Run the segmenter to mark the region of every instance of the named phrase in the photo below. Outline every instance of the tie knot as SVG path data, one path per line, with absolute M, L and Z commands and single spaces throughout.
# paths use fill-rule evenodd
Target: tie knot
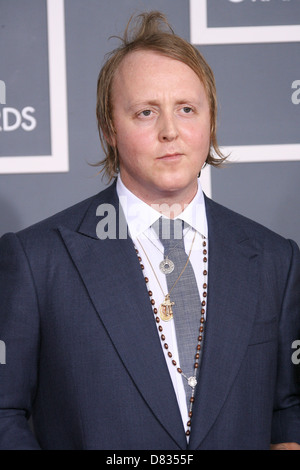
M 183 221 L 180 219 L 169 219 L 160 217 L 160 219 L 152 225 L 165 249 L 169 250 L 174 246 L 184 245 L 183 238 Z

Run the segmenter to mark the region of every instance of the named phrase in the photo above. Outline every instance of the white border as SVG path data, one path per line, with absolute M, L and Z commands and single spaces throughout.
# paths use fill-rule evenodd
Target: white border
M 276 145 L 257 145 L 243 146 L 221 147 L 222 155 L 228 155 L 227 161 L 230 163 L 248 163 L 277 162 L 300 161 L 300 144 L 280 144 Z M 211 176 L 211 169 L 209 165 L 202 170 L 200 179 L 203 190 L 208 197 L 212 197 Z
M 300 159 L 300 144 L 277 144 L 275 145 L 249 145 L 226 147 L 222 147 L 223 154 L 230 155 L 227 160 L 234 163 L 253 163 L 258 162 L 299 161 Z
M 69 172 L 68 138 L 67 95 L 65 44 L 64 0 L 47 0 L 47 18 L 48 40 L 49 72 L 50 119 L 51 137 L 51 155 L 39 156 L 26 156 L 0 157 L 0 174 L 42 173 L 61 172 Z
M 207 27 L 207 0 L 190 0 L 190 39 L 192 44 L 204 45 L 237 44 L 271 43 L 288 42 L 300 42 L 300 25 L 267 26 L 212 28 Z M 223 147 L 222 151 L 224 155 L 230 155 L 228 161 L 234 163 L 280 162 L 296 161 L 300 161 L 300 144 L 281 144 L 277 145 L 250 145 Z M 210 197 L 212 192 L 211 183 L 211 171 L 209 165 L 201 172 L 201 183 L 204 192 Z
M 214 44 L 212 45 L 223 44 L 242 44 L 265 43 L 300 42 L 300 25 L 259 26 L 243 27 L 219 27 L 207 28 L 207 0 L 190 0 L 190 17 L 191 43 L 202 45 Z

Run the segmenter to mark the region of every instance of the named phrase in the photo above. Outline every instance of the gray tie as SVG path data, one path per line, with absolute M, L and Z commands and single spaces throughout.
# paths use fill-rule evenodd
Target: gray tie
M 160 218 L 158 222 L 152 226 L 159 235 L 160 240 L 164 247 L 164 252 L 175 265 L 173 272 L 166 274 L 168 288 L 168 292 L 172 289 L 170 297 L 171 301 L 175 303 L 173 310 L 180 365 L 184 375 L 188 378 L 194 376 L 194 369 L 195 359 L 197 344 L 197 340 L 199 333 L 201 310 L 201 302 L 193 269 L 189 261 L 179 280 L 173 289 L 172 287 L 180 275 L 186 264 L 188 258 L 185 252 L 183 234 L 183 222 L 179 219 L 174 220 Z M 185 377 L 182 377 L 186 394 L 188 409 L 190 404 L 190 398 L 192 394 L 192 389 L 189 385 Z

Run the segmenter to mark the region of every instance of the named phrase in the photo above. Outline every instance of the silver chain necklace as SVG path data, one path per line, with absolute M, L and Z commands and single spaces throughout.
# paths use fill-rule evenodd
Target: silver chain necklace
M 176 249 L 176 248 L 181 242 L 181 240 L 170 250 L 168 254 L 164 254 L 164 251 L 160 250 L 146 234 L 145 235 L 147 238 L 164 257 L 164 259 L 159 263 L 159 267 L 160 271 L 164 274 L 169 274 L 173 272 L 174 271 L 175 265 L 173 261 L 169 258 L 169 254 Z M 191 227 L 190 225 L 185 235 L 190 231 Z

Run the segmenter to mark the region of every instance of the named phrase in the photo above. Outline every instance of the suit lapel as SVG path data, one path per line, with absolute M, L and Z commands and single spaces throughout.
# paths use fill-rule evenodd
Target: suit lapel
M 256 294 L 258 289 L 257 252 L 243 231 L 230 220 L 229 212 L 224 215 L 217 205 L 208 199 L 206 203 L 209 233 L 208 305 L 203 354 L 193 413 L 192 428 L 189 448 L 196 449 L 209 431 L 217 417 L 234 381 L 246 350 L 254 317 Z
M 97 207 L 105 202 L 107 210 L 109 201 L 112 205 L 112 214 L 115 209 L 117 225 L 117 234 L 119 230 L 119 207 L 114 185 L 99 198 L 94 199 L 77 233 L 63 227 L 59 229 L 69 253 L 73 260 L 97 312 L 124 365 L 150 408 L 181 449 L 186 447 L 185 435 L 175 395 L 157 332 L 143 274 L 130 237 L 100 240 L 96 235 L 96 226 L 100 219 L 96 215 Z M 122 236 L 124 236 L 124 227 L 122 227 Z M 113 223 L 113 216 L 109 219 Z

